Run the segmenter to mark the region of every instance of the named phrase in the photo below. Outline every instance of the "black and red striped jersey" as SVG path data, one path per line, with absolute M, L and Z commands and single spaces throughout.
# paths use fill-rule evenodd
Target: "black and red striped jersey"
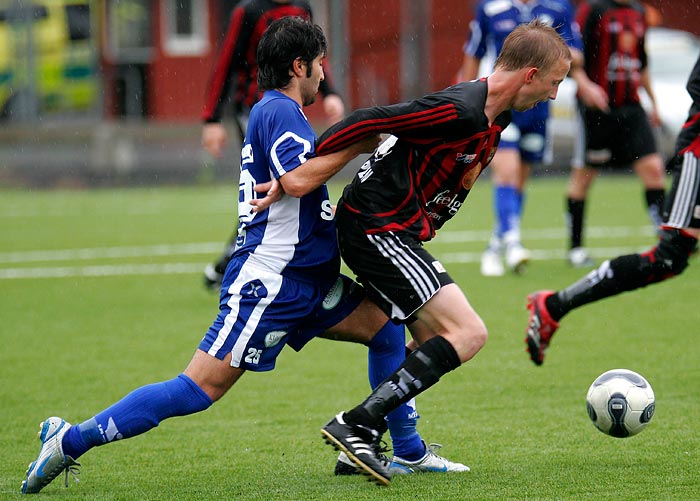
M 461 83 L 410 102 L 357 110 L 325 132 L 316 143 L 318 155 L 337 151 L 365 137 L 382 133 L 391 134 L 370 157 L 344 191 L 341 202 L 345 209 L 355 213 L 368 234 L 386 232 L 407 232 L 420 241 L 430 240 L 444 223 L 456 214 L 477 178 L 492 158 L 500 139 L 500 133 L 510 123 L 511 115 L 509 111 L 502 113 L 490 124 L 484 112 L 488 88 L 487 79 Z
M 688 92 L 692 99 L 692 104 L 689 110 L 689 115 L 678 136 L 675 147 L 677 153 L 683 154 L 687 151 L 692 151 L 696 156 L 700 157 L 700 55 L 690 74 L 686 87 Z
M 647 27 L 643 5 L 634 0 L 628 3 L 619 3 L 614 0 L 594 0 L 582 4 L 577 13 L 576 18 L 581 30 L 584 48 L 585 70 L 591 80 L 604 88 L 608 94 L 610 107 L 618 107 L 639 102 L 638 90 L 641 84 L 641 71 L 647 67 L 647 55 L 645 49 L 645 38 Z
M 292 0 L 285 2 L 278 2 L 271 0 L 244 0 L 232 12 L 226 34 L 220 49 L 207 87 L 204 106 L 201 117 L 204 122 L 220 122 L 229 95 L 233 92 L 232 99 L 236 112 L 247 111 L 263 96 L 258 90 L 257 77 L 258 70 L 257 59 L 257 48 L 262 35 L 268 26 L 277 19 L 289 16 L 300 17 L 307 20 L 312 20 L 312 13 L 308 0 Z M 334 93 L 327 74 L 325 79 L 321 84 L 320 92 L 324 95 Z

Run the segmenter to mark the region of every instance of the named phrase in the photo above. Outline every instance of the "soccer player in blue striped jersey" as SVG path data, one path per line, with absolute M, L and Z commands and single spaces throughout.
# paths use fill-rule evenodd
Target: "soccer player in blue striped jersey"
M 531 253 L 521 245 L 520 223 L 524 205 L 526 182 L 533 167 L 548 162 L 551 155 L 551 143 L 547 129 L 549 105 L 544 101 L 531 109 L 521 112 L 513 111 L 511 123 L 503 132 L 498 150 L 491 164 L 493 185 L 494 229 L 488 245 L 481 258 L 481 271 L 483 276 L 502 276 L 507 268 L 516 273 L 523 271 Z M 592 82 L 583 70 L 583 46 L 579 29 L 574 17 L 574 8 L 568 0 L 481 0 L 477 6 L 474 19 L 470 24 L 470 36 L 464 47 L 464 58 L 461 71 L 461 79 L 467 81 L 477 77 L 480 63 L 484 58 L 495 57 L 501 52 L 505 39 L 517 25 L 537 19 L 554 28 L 570 47 L 573 58 L 570 75 L 577 82 L 578 92 L 584 102 L 595 108 L 606 107 L 607 99 L 604 90 Z
M 170 380 L 138 388 L 108 408 L 74 427 L 59 416 L 45 419 L 40 430 L 41 447 L 37 459 L 30 464 L 21 487 L 22 494 L 37 493 L 63 472 L 75 474 L 80 465 L 76 460 L 92 448 L 145 433 L 165 419 L 203 411 L 223 396 L 246 371 L 272 371 L 278 354 L 286 344 L 298 351 L 315 336 L 365 343 L 370 349 L 370 373 L 373 386 L 379 383 L 404 360 L 404 327 L 388 321 L 386 316 L 363 296 L 362 289 L 340 273 L 340 260 L 335 233 L 334 214 L 324 182 L 361 152 L 370 151 L 378 144 L 375 136 L 319 158 L 314 151 L 315 135 L 301 108 L 312 103 L 323 78 L 322 61 L 327 43 L 320 28 L 303 19 L 287 17 L 272 23 L 258 46 L 260 86 L 268 92 L 253 109 L 242 154 L 239 193 L 239 223 L 236 249 L 224 276 L 218 314 L 183 373 Z M 396 429 L 399 446 L 417 455 L 416 460 L 397 462 L 397 467 L 423 472 L 426 465 L 440 471 L 469 471 L 464 465 L 449 462 L 425 446 L 415 429 L 415 407 L 407 404 Z M 278 179 L 286 195 L 262 211 L 254 205 L 259 191 L 267 192 L 272 179 Z M 374 468 L 392 468 L 381 457 Z M 372 445 L 372 457 L 379 446 L 379 437 Z

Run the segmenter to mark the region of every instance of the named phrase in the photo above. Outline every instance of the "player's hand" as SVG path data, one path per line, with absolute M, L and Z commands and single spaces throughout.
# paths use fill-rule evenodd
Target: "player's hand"
M 365 138 L 358 142 L 351 145 L 347 148 L 351 149 L 355 156 L 365 153 L 372 153 L 379 145 L 381 141 L 381 135 L 373 135 Z
M 323 106 L 327 121 L 329 126 L 334 124 L 342 119 L 344 115 L 344 104 L 341 98 L 337 95 L 333 94 L 328 94 L 323 100 Z
M 256 213 L 261 212 L 270 207 L 273 203 L 278 201 L 283 197 L 284 193 L 283 187 L 277 179 L 273 178 L 270 182 L 262 183 L 257 184 L 254 188 L 255 192 L 267 194 L 264 198 L 251 200 L 249 203 L 252 207 L 252 212 Z
M 662 125 L 662 121 L 655 105 L 649 110 L 648 114 L 649 120 L 652 126 L 655 127 L 661 127 Z
M 584 105 L 590 108 L 595 108 L 609 114 L 609 101 L 607 93 L 601 86 L 589 80 L 589 81 L 582 85 L 579 85 L 577 95 Z
M 221 157 L 223 149 L 227 141 L 227 134 L 224 126 L 220 123 L 208 123 L 204 125 L 202 135 L 202 144 L 209 154 L 216 158 Z

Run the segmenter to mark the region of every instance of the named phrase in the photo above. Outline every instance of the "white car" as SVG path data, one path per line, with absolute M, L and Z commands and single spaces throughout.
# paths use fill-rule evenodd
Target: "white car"
M 662 123 L 660 130 L 656 131 L 658 144 L 661 153 L 666 157 L 672 156 L 676 137 L 686 119 L 692 101 L 685 88 L 687 80 L 700 52 L 700 42 L 696 36 L 684 31 L 657 27 L 648 29 L 646 44 L 652 88 L 656 97 L 657 107 Z M 555 168 L 568 167 L 572 156 L 575 133 L 580 126 L 577 117 L 575 93 L 577 84 L 568 77 L 560 86 L 556 100 L 550 103 L 550 112 L 551 118 L 549 128 L 552 134 L 554 158 L 552 163 Z M 644 90 L 640 88 L 640 97 L 645 108 L 649 109 L 649 99 Z

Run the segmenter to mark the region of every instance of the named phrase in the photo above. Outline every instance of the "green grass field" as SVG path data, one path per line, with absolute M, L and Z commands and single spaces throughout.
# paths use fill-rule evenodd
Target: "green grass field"
M 367 394 L 366 349 L 360 346 L 317 340 L 300 353 L 285 349 L 274 372 L 246 375 L 223 400 L 202 414 L 167 421 L 148 434 L 91 451 L 82 458 L 81 482 L 64 489 L 62 476 L 40 494 L 51 499 L 389 499 L 444 500 L 467 499 L 700 499 L 700 345 L 698 341 L 700 264 L 695 258 L 683 277 L 579 309 L 565 318 L 542 367 L 535 367 L 524 352 L 525 295 L 532 290 L 563 287 L 584 274 L 564 262 L 565 233 L 562 213 L 565 179 L 537 179 L 529 187 L 523 241 L 536 255 L 524 276 L 481 278 L 477 261 L 492 226 L 490 184 L 482 179 L 461 211 L 427 247 L 443 262 L 489 327 L 490 339 L 480 355 L 419 397 L 420 430 L 427 440 L 442 443 L 444 455 L 472 466 L 469 474 L 398 477 L 385 489 L 358 478 L 332 476 L 336 455 L 322 440 L 318 429 L 339 410 L 352 406 Z M 85 420 L 137 386 L 169 378 L 181 372 L 217 311 L 217 298 L 201 286 L 201 268 L 216 257 L 234 221 L 234 186 L 80 191 L 0 191 L 0 345 L 0 499 L 17 499 L 25 468 L 38 452 L 37 426 L 46 416 L 59 415 L 72 422 Z M 589 199 L 587 244 L 599 258 L 648 247 L 655 241 L 643 208 L 641 186 L 635 178 L 603 177 L 596 183 Z M 641 435 L 617 440 L 599 433 L 588 420 L 584 403 L 589 384 L 602 372 L 618 366 L 638 371 L 652 383 L 657 399 L 656 417 Z

